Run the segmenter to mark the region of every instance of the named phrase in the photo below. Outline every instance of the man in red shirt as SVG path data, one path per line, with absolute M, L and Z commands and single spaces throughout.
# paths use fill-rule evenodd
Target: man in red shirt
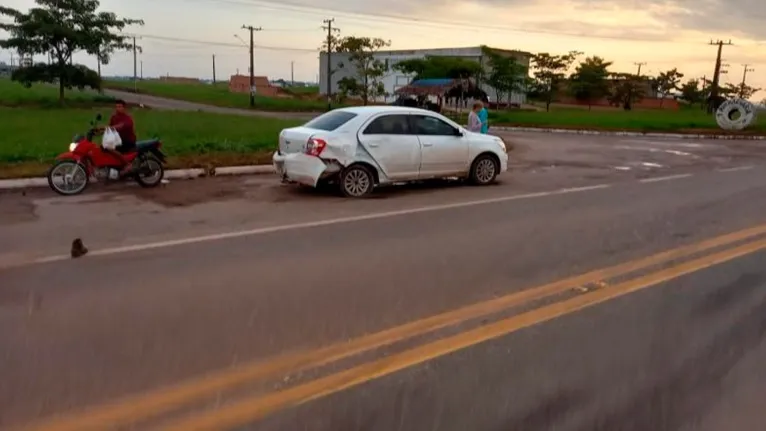
M 116 149 L 122 153 L 128 153 L 136 148 L 136 137 L 133 119 L 126 111 L 126 106 L 125 102 L 117 99 L 115 107 L 115 113 L 110 117 L 109 126 L 117 131 L 120 136 L 122 144 Z
M 115 149 L 121 153 L 125 154 L 135 150 L 136 146 L 136 137 L 134 123 L 132 117 L 126 112 L 126 103 L 122 100 L 117 100 L 115 103 L 115 112 L 111 117 L 109 121 L 109 127 L 115 129 L 120 136 L 121 141 L 121 145 Z M 120 175 L 123 175 L 129 172 L 131 168 L 130 163 L 121 170 Z

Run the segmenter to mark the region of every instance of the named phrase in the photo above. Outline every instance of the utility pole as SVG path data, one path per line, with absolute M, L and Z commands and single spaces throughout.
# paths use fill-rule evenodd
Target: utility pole
M 249 76 L 250 88 L 250 106 L 251 108 L 255 107 L 255 90 L 254 67 L 254 32 L 263 30 L 260 26 L 256 28 L 252 26 L 243 25 L 242 28 L 250 31 L 250 43 L 249 47 L 250 59 L 250 72 Z
M 746 85 L 746 81 L 748 72 L 754 72 L 755 70 L 754 68 L 750 68 L 748 64 L 743 64 L 743 69 L 744 67 L 742 81 L 740 89 L 740 95 L 739 93 L 740 98 L 744 98 L 744 92 Z
M 647 63 L 645 62 L 637 62 L 633 64 L 636 65 L 638 69 L 637 70 L 637 76 L 641 77 L 641 72 L 642 66 L 647 65 Z
M 137 52 L 136 37 L 134 36 L 132 37 L 133 45 L 133 53 L 134 85 L 134 90 L 137 94 Z
M 295 87 L 294 70 L 294 61 L 291 61 L 291 86 Z
M 140 78 L 143 82 L 143 60 L 141 60 L 140 63 Z
M 215 86 L 216 82 L 216 57 L 214 53 L 212 56 L 212 61 L 213 83 Z
M 327 30 L 327 38 L 326 42 L 327 48 L 327 56 L 326 73 L 327 77 L 326 88 L 328 107 L 328 111 L 332 109 L 332 70 L 333 32 L 338 32 L 341 30 L 332 26 L 336 19 L 332 18 L 323 20 L 324 25 L 322 28 Z
M 708 102 L 708 113 L 712 113 L 717 107 L 717 102 L 719 94 L 719 87 L 721 68 L 722 49 L 724 45 L 732 45 L 731 39 L 726 43 L 721 40 L 714 42 L 712 40 L 708 43 L 711 45 L 717 45 L 718 47 L 713 79 L 711 85 L 711 89 L 710 98 Z

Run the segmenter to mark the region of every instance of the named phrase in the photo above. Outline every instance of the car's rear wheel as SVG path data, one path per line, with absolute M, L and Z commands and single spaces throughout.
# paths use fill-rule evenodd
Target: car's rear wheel
M 477 157 L 472 164 L 469 179 L 472 184 L 479 185 L 485 185 L 492 184 L 496 179 L 499 173 L 500 167 L 496 158 L 488 154 L 484 154 Z
M 344 196 L 349 197 L 360 198 L 368 196 L 372 193 L 375 185 L 375 178 L 370 169 L 362 165 L 353 165 L 344 169 L 340 174 L 339 181 L 340 190 Z

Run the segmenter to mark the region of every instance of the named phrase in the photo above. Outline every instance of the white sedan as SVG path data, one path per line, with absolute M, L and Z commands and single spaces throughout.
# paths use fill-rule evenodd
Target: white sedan
M 471 132 L 438 113 L 415 108 L 387 106 L 369 106 L 337 109 L 319 116 L 300 127 L 284 129 L 279 136 L 279 149 L 273 156 L 273 165 L 283 181 L 316 187 L 322 183 L 337 182 L 343 194 L 350 197 L 363 197 L 369 195 L 377 185 L 450 177 L 461 177 L 479 185 L 494 183 L 498 174 L 507 170 L 508 160 L 505 142 L 499 137 Z

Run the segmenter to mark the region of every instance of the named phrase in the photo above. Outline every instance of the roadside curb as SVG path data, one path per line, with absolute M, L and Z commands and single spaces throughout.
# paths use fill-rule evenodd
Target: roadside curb
M 643 132 L 615 131 L 604 131 L 581 129 L 540 128 L 530 127 L 517 127 L 495 126 L 489 130 L 494 130 L 510 132 L 528 132 L 541 133 L 564 134 L 607 136 L 637 137 L 683 139 L 731 140 L 766 141 L 766 136 L 762 135 L 724 135 L 702 134 L 665 133 Z
M 165 172 L 165 178 L 169 180 L 185 180 L 204 177 L 219 176 L 249 175 L 264 174 L 270 174 L 274 173 L 274 169 L 272 165 L 250 165 L 246 166 L 233 166 L 212 168 L 208 170 L 199 168 L 195 169 L 179 169 L 169 170 Z M 21 189 L 37 187 L 48 187 L 48 183 L 47 178 L 41 178 L 28 178 L 0 180 L 0 189 L 8 190 L 15 189 Z

